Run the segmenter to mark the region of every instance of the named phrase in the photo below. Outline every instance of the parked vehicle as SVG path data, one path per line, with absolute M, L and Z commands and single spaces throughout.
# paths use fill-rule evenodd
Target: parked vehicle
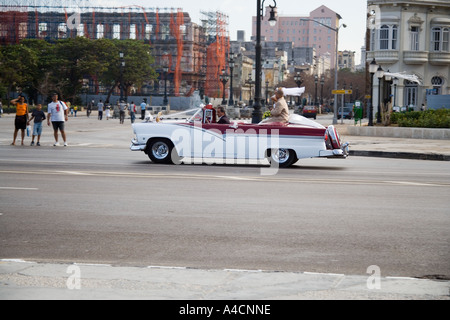
M 353 103 L 346 103 L 344 106 L 343 111 L 341 106 L 339 106 L 337 118 L 340 119 L 342 118 L 342 114 L 344 119 L 352 119 L 353 117 Z
M 271 163 L 275 162 L 279 167 L 289 167 L 300 159 L 309 158 L 348 158 L 348 143 L 343 144 L 339 135 L 334 126 L 325 127 L 316 122 L 295 114 L 291 115 L 289 123 L 268 123 L 263 121 L 259 124 L 252 124 L 241 122 L 235 122 L 230 125 L 226 124 L 217 124 L 216 110 L 210 105 L 198 110 L 191 118 L 184 122 L 170 122 L 157 118 L 155 122 L 146 122 L 132 124 L 135 136 L 130 147 L 131 151 L 144 151 L 154 163 L 169 164 L 180 163 L 183 157 L 207 159 L 213 158 L 220 159 L 249 159 L 259 160 L 268 159 Z
M 317 117 L 317 107 L 313 106 L 305 106 L 302 113 L 304 117 L 308 118 L 312 118 L 316 119 Z

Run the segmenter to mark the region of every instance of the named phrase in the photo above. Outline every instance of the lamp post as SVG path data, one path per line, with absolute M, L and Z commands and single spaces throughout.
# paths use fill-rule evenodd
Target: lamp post
M 266 0 L 257 0 L 256 37 L 256 55 L 255 62 L 256 66 L 255 83 L 255 97 L 254 110 L 252 116 L 252 123 L 257 123 L 261 122 L 262 118 L 261 103 L 261 57 L 262 50 L 261 41 L 261 22 L 263 18 L 263 5 Z M 276 22 L 275 11 L 277 1 L 273 0 L 275 6 L 269 6 L 271 9 L 270 14 L 269 23 L 271 27 L 275 26 Z
M 168 105 L 167 88 L 167 81 L 169 68 L 168 66 L 164 66 L 163 68 L 164 76 L 164 82 L 165 86 L 164 89 L 164 93 L 163 106 L 167 106 Z
M 321 86 L 321 96 L 320 103 L 323 107 L 323 91 L 325 80 L 324 76 L 322 74 L 320 82 Z
M 377 124 L 380 124 L 381 122 L 381 81 L 384 76 L 384 71 L 380 65 L 376 73 L 376 77 L 377 77 L 379 81 L 378 94 L 378 105 L 377 120 Z
M 226 84 L 229 80 L 229 75 L 225 73 L 227 72 L 223 68 L 222 73 L 220 76 L 220 81 L 222 82 L 223 86 L 223 96 L 222 105 L 227 105 L 226 96 Z
M 303 83 L 303 81 L 301 77 L 301 72 L 299 71 L 297 71 L 295 77 L 294 75 L 294 80 L 298 88 L 300 88 Z M 300 101 L 300 96 L 298 96 L 297 100 L 298 106 L 302 103 Z
M 248 77 L 249 77 L 247 81 L 246 80 L 247 85 L 248 83 L 250 87 L 249 96 L 249 105 L 251 105 L 252 99 L 252 87 L 253 83 L 252 78 L 252 74 L 249 74 Z
M 318 75 L 315 75 L 314 77 L 315 89 L 314 104 L 314 106 L 317 106 L 317 93 L 318 79 Z
M 234 105 L 233 90 L 233 72 L 235 63 L 234 58 L 234 53 L 231 52 L 229 56 L 229 60 L 230 76 L 230 84 L 229 105 L 232 106 Z
M 124 53 L 122 52 L 119 53 L 120 61 L 120 101 L 123 101 L 124 97 L 123 82 L 123 75 L 125 64 L 124 57 Z
M 397 88 L 399 81 L 400 80 L 396 77 L 393 78 L 394 90 L 394 107 L 396 107 L 397 95 Z
M 265 93 L 265 105 L 268 105 L 269 103 L 268 99 L 269 97 L 268 98 L 269 93 L 268 90 L 269 82 L 270 81 L 266 80 L 265 85 L 266 85 L 265 90 L 266 88 Z
M 333 28 L 316 20 L 303 18 L 302 17 L 301 21 L 310 21 L 314 22 L 335 32 L 336 32 L 336 40 L 335 61 L 335 89 L 337 92 L 338 88 L 338 57 L 339 53 L 338 49 L 339 41 L 339 31 L 341 27 L 347 28 L 347 24 L 343 24 L 337 28 Z M 333 124 L 337 124 L 337 99 L 338 95 L 336 93 L 334 96 L 334 111 Z M 343 19 L 338 15 L 337 15 L 338 19 Z
M 371 126 L 373 126 L 373 87 L 374 87 L 373 83 L 374 79 L 374 75 L 376 72 L 378 68 L 375 58 L 374 58 L 370 64 L 369 66 L 369 70 L 371 81 L 371 96 L 369 112 L 369 121 L 368 125 Z

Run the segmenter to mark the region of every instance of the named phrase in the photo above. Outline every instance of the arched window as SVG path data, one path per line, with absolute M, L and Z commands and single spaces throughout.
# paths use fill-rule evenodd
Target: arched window
M 379 44 L 379 50 L 397 50 L 398 48 L 398 26 L 396 25 L 382 25 L 379 30 L 378 32 L 379 38 L 378 36 Z
M 436 76 L 431 79 L 431 83 L 433 87 L 433 94 L 436 95 L 440 95 L 442 92 L 442 87 L 444 83 L 444 80 L 440 77 Z
M 432 34 L 431 38 L 432 40 L 431 47 L 431 51 L 440 52 L 449 52 L 449 28 L 447 27 L 435 27 L 433 28 L 432 29 Z

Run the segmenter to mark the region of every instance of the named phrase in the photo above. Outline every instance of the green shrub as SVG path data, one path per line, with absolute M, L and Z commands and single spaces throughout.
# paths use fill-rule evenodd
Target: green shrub
M 450 128 L 450 109 L 441 109 L 437 110 L 428 110 L 422 112 L 418 111 L 402 113 L 393 113 L 391 116 L 391 123 L 397 124 L 401 127 L 411 127 L 434 128 Z

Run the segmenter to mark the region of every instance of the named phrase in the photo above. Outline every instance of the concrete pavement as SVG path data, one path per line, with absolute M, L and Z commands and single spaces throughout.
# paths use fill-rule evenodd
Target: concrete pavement
M 450 281 L 394 277 L 378 277 L 377 269 L 369 270 L 367 276 L 357 276 L 338 274 L 323 274 L 303 272 L 298 273 L 255 270 L 202 270 L 186 268 L 172 268 L 151 266 L 143 268 L 100 265 L 41 263 L 19 261 L 0 260 L 0 300 L 118 300 L 246 300 L 450 300 Z

